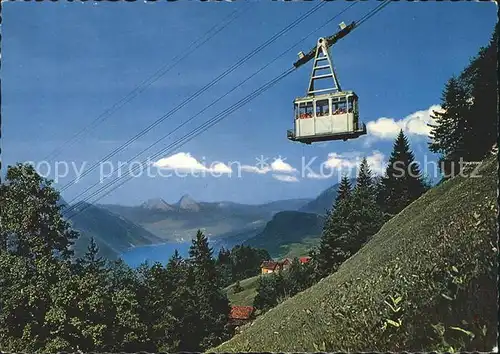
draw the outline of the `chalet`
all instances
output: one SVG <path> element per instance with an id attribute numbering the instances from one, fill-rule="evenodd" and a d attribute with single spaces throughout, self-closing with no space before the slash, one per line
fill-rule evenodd
<path id="1" fill-rule="evenodd" d="M 280 262 L 281 266 L 281 269 L 287 269 L 291 266 L 292 262 L 292 260 L 288 258 L 285 258 L 284 260 Z"/>
<path id="2" fill-rule="evenodd" d="M 255 309 L 253 306 L 231 306 L 231 310 L 230 314 L 229 319 L 230 324 L 234 326 L 240 326 L 245 324 L 249 322 L 254 319 Z"/>
<path id="3" fill-rule="evenodd" d="M 280 270 L 280 263 L 275 261 L 263 261 L 261 265 L 261 273 L 263 274 L 267 274 L 275 272 Z"/>
<path id="4" fill-rule="evenodd" d="M 305 257 L 301 257 L 300 256 L 299 261 L 301 264 L 305 264 L 308 263 L 311 259 L 312 258 L 307 256 Z"/>
<path id="5" fill-rule="evenodd" d="M 288 269 L 291 265 L 292 264 L 292 260 L 288 258 L 283 259 L 285 260 L 279 261 L 266 261 L 262 262 L 261 267 L 261 274 L 267 274 L 277 272 L 279 271 Z M 298 259 L 300 263 L 300 264 L 304 264 L 308 263 L 311 259 L 311 257 L 305 256 L 306 257 L 301 257 Z"/>
<path id="6" fill-rule="evenodd" d="M 267 274 L 277 272 L 289 268 L 292 262 L 290 259 L 287 258 L 282 261 L 266 261 L 262 262 L 261 267 L 261 273 L 263 274 Z"/>

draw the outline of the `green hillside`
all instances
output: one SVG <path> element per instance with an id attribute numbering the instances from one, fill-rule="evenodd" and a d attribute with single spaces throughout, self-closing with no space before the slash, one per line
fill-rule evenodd
<path id="1" fill-rule="evenodd" d="M 239 282 L 243 290 L 237 293 L 234 293 L 233 288 L 235 284 L 230 285 L 224 289 L 227 295 L 231 305 L 244 306 L 253 306 L 253 301 L 257 293 L 258 280 L 260 275 L 243 280 Z"/>
<path id="2" fill-rule="evenodd" d="M 391 220 L 357 253 L 343 264 L 337 272 L 261 316 L 243 332 L 214 350 L 219 352 L 308 351 L 409 351 L 450 350 L 449 346 L 441 345 L 443 339 L 456 347 L 452 340 L 462 340 L 465 344 L 461 349 L 469 351 L 489 351 L 496 345 L 497 331 L 497 266 L 497 161 L 492 158 L 483 162 L 477 178 L 459 176 L 432 189 L 406 208 Z M 400 299 L 393 311 L 384 301 L 390 301 L 389 295 Z M 390 320 L 396 324 L 399 318 L 401 322 L 399 328 L 389 324 L 384 331 L 382 326 Z M 464 330 L 472 331 L 475 336 L 472 341 Z"/>
<path id="3" fill-rule="evenodd" d="M 311 250 L 319 245 L 320 241 L 320 237 L 314 237 L 312 238 L 305 238 L 300 242 L 292 243 L 281 246 L 283 257 L 281 258 L 290 258 L 292 259 L 298 257 L 307 256 Z"/>
<path id="4" fill-rule="evenodd" d="M 108 210 L 91 205 L 86 204 L 82 206 L 82 211 L 73 216 L 70 221 L 73 228 L 81 234 L 74 244 L 75 256 L 81 256 L 86 252 L 91 236 L 95 239 L 100 251 L 100 255 L 108 259 L 115 259 L 124 251 L 133 246 L 138 246 L 154 244 L 163 242 L 160 238 L 147 231 L 140 226 L 118 215 L 112 213 Z"/>
<path id="5" fill-rule="evenodd" d="M 284 211 L 274 215 L 271 221 L 268 222 L 264 230 L 256 236 L 244 242 L 244 244 L 257 248 L 263 248 L 267 250 L 272 257 L 281 258 L 290 251 L 287 245 L 306 242 L 307 239 L 320 237 L 324 222 L 324 217 L 316 214 L 296 211 Z"/>

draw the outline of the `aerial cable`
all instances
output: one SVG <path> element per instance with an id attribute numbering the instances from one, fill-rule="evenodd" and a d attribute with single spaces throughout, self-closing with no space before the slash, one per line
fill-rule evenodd
<path id="1" fill-rule="evenodd" d="M 296 22 L 289 25 L 278 33 L 273 36 L 270 40 L 263 44 L 231 67 L 211 82 L 202 88 L 185 100 L 179 105 L 158 119 L 149 126 L 120 146 L 96 163 L 93 166 L 80 176 L 80 178 L 85 176 L 92 171 L 103 161 L 113 156 L 150 131 L 195 98 L 200 95 L 227 75 L 253 56 L 270 44 L 287 31 L 295 26 L 316 11 L 326 3 L 322 2 L 296 20 Z M 63 187 L 62 187 L 61 191 L 67 189 L 76 180 L 73 180 Z"/>
<path id="2" fill-rule="evenodd" d="M 225 18 L 222 22 L 226 22 L 220 27 L 220 22 L 213 26 L 181 52 L 172 59 L 173 63 L 169 62 L 160 67 L 155 73 L 140 83 L 131 91 L 121 99 L 108 108 L 98 116 L 88 125 L 76 133 L 70 138 L 44 158 L 45 161 L 58 156 L 64 147 L 71 146 L 85 133 L 93 129 L 102 123 L 122 107 L 131 101 L 158 80 L 162 77 L 193 52 L 203 45 L 228 26 L 237 18 L 241 16 L 250 6 L 246 5 L 242 10 L 236 9 Z"/>
<path id="3" fill-rule="evenodd" d="M 252 100 L 284 77 L 294 71 L 293 67 L 255 91 L 238 102 L 203 124 L 175 142 L 154 155 L 153 159 L 163 155 L 171 146 L 173 150 L 183 145 L 205 131 L 212 126 L 216 124 L 226 117 Z M 85 207 L 69 217 L 71 218 L 84 211 L 84 210 L 91 205 L 84 205 L 91 198 L 126 176 L 120 176 L 114 180 L 93 193 L 88 197 L 69 208 L 65 211 L 66 213 L 72 209 L 76 211 L 81 203 Z M 313 31 L 277 57 L 258 71 L 259 72 L 276 60 L 319 29 L 323 27 L 356 3 L 353 3 L 341 12 Z M 130 177 L 121 183 L 93 201 L 94 203 L 101 199 L 128 181 Z M 382 8 L 369 11 L 370 16 L 369 17 L 365 16 L 363 22 L 377 12 Z M 141 152 L 139 155 L 171 134 L 170 133 L 165 136 Z M 131 174 L 137 170 L 135 169 L 129 172 Z M 255 73 L 244 81 L 244 82 L 256 74 Z M 389 3 L 388 0 L 382 7 Z M 142 164 L 137 168 L 142 168 Z"/>
<path id="4" fill-rule="evenodd" d="M 310 32 L 295 43 L 257 71 L 238 84 L 216 100 L 207 106 L 166 135 L 162 137 L 127 161 L 127 164 L 134 160 L 142 154 L 156 145 L 186 124 L 193 120 L 196 117 L 215 104 L 234 90 L 239 87 L 269 66 L 284 55 L 302 42 L 310 36 L 328 24 L 357 3 L 358 2 L 354 2 L 344 9 L 315 29 Z M 70 204 L 91 189 L 101 182 L 96 182 L 95 184 L 89 187 L 73 199 Z M 166 149 L 164 149 L 154 155 L 153 158 L 158 157 L 166 151 Z M 111 184 L 122 178 L 121 176 L 109 183 Z M 186 135 L 192 134 L 190 132 Z M 100 190 L 104 188 L 102 186 Z"/>
<path id="5" fill-rule="evenodd" d="M 168 146 L 165 150 L 169 148 L 177 148 L 183 145 L 206 130 L 245 105 L 252 100 L 270 88 L 293 72 L 296 68 L 292 67 L 276 77 L 254 91 L 230 107 L 221 112 L 216 116 L 211 119 Z M 81 201 L 64 211 L 66 213 L 71 210 L 77 210 L 77 213 L 71 215 L 66 219 L 71 219 L 88 208 L 92 204 L 84 205 L 92 197 L 113 184 L 123 177 L 120 177 L 116 180 L 111 182 L 94 192 L 86 198 L 86 201 Z M 105 194 L 106 195 L 110 193 L 128 181 L 131 177 L 126 177 L 128 178 L 121 183 L 115 186 Z M 144 166 L 140 166 L 128 172 L 131 174 Z M 155 155 L 155 158 L 165 153 L 162 151 Z M 104 195 L 94 201 L 94 203 L 104 197 Z M 84 209 L 79 209 L 80 204 L 84 206 Z"/>
<path id="6" fill-rule="evenodd" d="M 166 150 L 173 146 L 173 150 L 180 147 L 212 126 L 216 124 L 239 108 L 247 103 L 261 93 L 261 92 L 256 95 L 254 94 L 263 88 L 261 87 L 237 103 L 231 108 L 227 109 L 223 112 L 219 113 L 216 117 L 213 117 L 210 121 L 206 122 L 201 126 L 195 129 L 181 138 L 177 141 L 161 151 L 154 155 L 153 158 L 156 158 L 164 154 Z M 79 204 L 83 204 L 87 201 L 89 201 L 91 197 L 99 193 L 119 180 L 127 176 L 120 176 L 113 181 L 109 183 L 105 186 L 96 191 L 84 200 L 69 208 L 68 211 L 73 208 L 74 209 L 78 208 Z M 272 62 L 276 60 L 294 47 L 313 33 L 325 25 L 330 22 L 336 17 L 342 13 L 355 4 L 354 3 L 348 7 L 322 25 L 317 29 L 313 31 L 280 55 L 281 56 L 276 57 Z M 113 188 L 95 200 L 94 203 L 113 191 L 131 179 L 129 178 L 124 181 L 114 188 Z M 82 212 L 91 205 L 86 205 L 80 212 Z M 72 217 L 80 213 L 78 212 L 70 216 Z M 155 143 L 153 145 L 164 139 L 166 136 Z M 137 169 L 135 169 L 129 173 L 132 174 Z M 270 64 L 270 63 L 265 66 L 259 70 L 259 71 Z M 290 73 L 294 70 L 290 69 Z M 229 113 L 223 113 L 228 111 L 229 109 Z M 371 14 L 374 10 L 370 11 Z M 146 149 L 147 151 L 151 146 Z M 222 117 L 218 117 L 222 114 Z M 182 140 L 186 140 L 183 143 Z M 139 155 L 143 153 L 141 152 Z M 285 74 L 288 75 L 289 73 Z M 142 166 L 138 167 L 141 168 Z"/>
<path id="7" fill-rule="evenodd" d="M 364 22 L 375 15 L 375 14 L 381 10 L 391 2 L 391 0 L 385 0 L 374 9 L 367 14 L 359 20 L 358 19 L 356 27 L 358 27 Z"/>
<path id="8" fill-rule="evenodd" d="M 112 157 L 130 145 L 135 141 L 146 134 L 183 107 L 192 100 L 200 95 L 244 63 L 284 34 L 292 28 L 296 26 L 328 2 L 322 1 L 315 6 L 289 25 L 287 26 L 264 43 L 245 56 L 227 70 L 221 74 L 215 79 L 200 89 L 173 109 L 158 119 L 153 123 L 131 138 L 125 143 L 111 152 L 93 165 L 80 176 L 78 178 L 84 177 L 90 173 L 98 167 L 100 163 Z M 61 188 L 61 192 L 67 189 L 78 179 L 76 178 Z"/>

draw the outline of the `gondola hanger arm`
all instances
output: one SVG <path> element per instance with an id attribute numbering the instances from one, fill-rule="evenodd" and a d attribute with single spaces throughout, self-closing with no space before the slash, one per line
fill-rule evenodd
<path id="1" fill-rule="evenodd" d="M 351 32 L 356 26 L 356 22 L 354 20 L 352 23 L 346 26 L 346 25 L 342 23 L 340 24 L 341 30 L 331 36 L 325 38 L 327 47 L 330 47 Z M 299 53 L 299 60 L 294 63 L 294 67 L 297 68 L 314 58 L 316 51 L 316 47 L 313 47 L 307 54 Z"/>

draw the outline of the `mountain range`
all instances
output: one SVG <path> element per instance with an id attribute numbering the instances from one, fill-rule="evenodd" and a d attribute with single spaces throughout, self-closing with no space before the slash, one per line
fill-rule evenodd
<path id="1" fill-rule="evenodd" d="M 75 252 L 83 255 L 91 236 L 95 239 L 103 256 L 113 259 L 133 247 L 170 243 L 189 242 L 200 228 L 213 242 L 216 248 L 224 247 L 229 248 L 237 244 L 243 244 L 267 249 L 273 257 L 283 256 L 283 245 L 301 242 L 305 239 L 318 238 L 321 234 L 325 214 L 332 204 L 337 194 L 337 184 L 327 189 L 314 198 L 289 199 L 254 205 L 223 201 L 219 202 L 199 202 L 186 194 L 175 203 L 169 203 L 161 198 L 150 199 L 137 206 L 126 206 L 110 204 L 96 205 L 88 205 L 70 219 L 73 227 L 82 234 L 75 244 Z"/>
<path id="2" fill-rule="evenodd" d="M 87 203 L 82 203 L 71 210 L 69 221 L 73 229 L 77 230 L 80 235 L 75 242 L 73 246 L 76 256 L 80 256 L 84 254 L 89 244 L 90 239 L 93 238 L 99 247 L 100 255 L 109 259 L 115 259 L 118 255 L 132 247 L 161 243 L 162 239 L 140 226 L 121 216 L 114 214 L 107 210 Z M 63 216 L 68 206 L 62 199 L 60 202 L 63 208 Z"/>
<path id="3" fill-rule="evenodd" d="M 183 242 L 188 241 L 195 235 L 197 230 L 201 229 L 209 238 L 216 239 L 221 237 L 229 238 L 231 234 L 262 228 L 276 213 L 285 210 L 298 210 L 312 200 L 308 199 L 298 199 L 277 201 L 259 205 L 252 205 L 229 202 L 198 202 L 188 195 L 184 195 L 177 203 L 171 204 L 162 199 L 151 199 L 138 206 L 99 205 L 99 207 L 121 216 L 139 225 L 148 231 L 159 237 L 165 242 Z"/>

